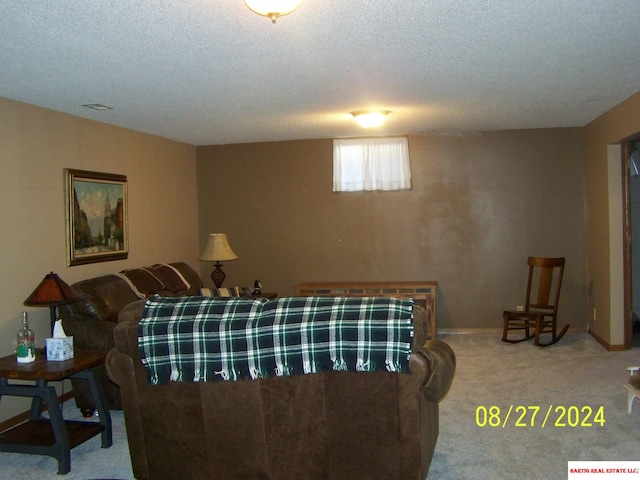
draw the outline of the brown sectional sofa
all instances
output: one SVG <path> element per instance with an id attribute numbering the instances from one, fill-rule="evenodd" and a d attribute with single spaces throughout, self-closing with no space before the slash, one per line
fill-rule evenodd
<path id="1" fill-rule="evenodd" d="M 439 431 L 439 403 L 447 394 L 455 372 L 455 355 L 447 344 L 437 339 L 427 340 L 429 318 L 426 309 L 414 305 L 414 335 L 409 374 L 382 372 L 327 372 L 250 380 L 206 382 L 170 382 L 160 385 L 148 384 L 146 370 L 140 360 L 137 341 L 138 325 L 143 313 L 144 300 L 124 307 L 114 332 L 115 346 L 107 357 L 107 374 L 120 385 L 130 453 L 134 474 L 137 479 L 268 479 L 272 480 L 327 479 L 337 480 L 368 479 L 424 479 L 428 472 Z"/>
<path id="2" fill-rule="evenodd" d="M 147 267 L 131 269 L 120 272 L 83 280 L 71 285 L 84 296 L 83 300 L 72 304 L 60 306 L 58 310 L 66 333 L 74 337 L 74 347 L 78 349 L 93 349 L 109 351 L 114 345 L 113 331 L 117 324 L 120 311 L 127 305 L 140 299 L 155 294 L 166 296 L 198 295 L 203 281 L 194 269 L 184 262 L 176 262 L 168 264 L 158 264 Z M 112 409 L 122 409 L 119 387 L 107 377 L 104 366 L 94 368 L 94 372 L 102 387 L 108 407 Z M 83 380 L 72 380 L 77 405 L 86 415 L 90 415 L 95 407 L 87 382 Z"/>

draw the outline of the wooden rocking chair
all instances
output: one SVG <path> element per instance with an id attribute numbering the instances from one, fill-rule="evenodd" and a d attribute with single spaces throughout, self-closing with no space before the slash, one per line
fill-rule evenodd
<path id="1" fill-rule="evenodd" d="M 556 332 L 557 324 L 557 310 L 565 263 L 565 258 L 554 258 L 528 257 L 529 272 L 525 306 L 523 311 L 503 311 L 503 332 L 502 341 L 510 343 L 517 343 L 533 338 L 536 346 L 546 347 L 559 341 L 568 330 L 569 324 L 565 325 L 559 333 Z M 508 338 L 508 333 L 513 330 L 524 331 L 523 336 L 515 339 Z M 542 342 L 540 337 L 544 334 L 551 334 L 551 339 L 547 342 Z M 537 288 L 534 286 L 537 280 Z"/>

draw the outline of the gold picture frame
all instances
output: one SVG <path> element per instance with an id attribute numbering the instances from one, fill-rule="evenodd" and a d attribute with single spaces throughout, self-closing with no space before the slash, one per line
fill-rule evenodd
<path id="1" fill-rule="evenodd" d="M 128 258 L 128 230 L 127 177 L 123 175 L 70 169 L 65 169 L 67 262 L 69 266 Z"/>

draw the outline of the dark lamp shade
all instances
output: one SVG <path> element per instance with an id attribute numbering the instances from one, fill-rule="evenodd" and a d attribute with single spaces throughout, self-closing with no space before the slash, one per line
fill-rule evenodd
<path id="1" fill-rule="evenodd" d="M 82 295 L 59 278 L 57 274 L 52 272 L 46 275 L 42 281 L 24 302 L 24 306 L 41 306 L 62 305 L 76 302 L 82 299 Z"/>

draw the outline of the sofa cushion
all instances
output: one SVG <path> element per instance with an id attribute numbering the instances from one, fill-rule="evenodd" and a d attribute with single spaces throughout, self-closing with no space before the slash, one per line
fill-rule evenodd
<path id="1" fill-rule="evenodd" d="M 200 288 L 200 295 L 206 297 L 240 297 L 242 293 L 242 288 L 237 286 L 226 288 Z"/>
<path id="2" fill-rule="evenodd" d="M 183 262 L 173 262 L 167 265 L 169 265 L 179 271 L 180 273 L 185 279 L 188 285 L 187 289 L 181 292 L 176 292 L 177 295 L 183 295 L 181 296 L 190 295 L 199 295 L 199 290 L 203 285 L 199 273 L 187 264 Z"/>
<path id="3" fill-rule="evenodd" d="M 74 347 L 78 349 L 98 349 L 109 350 L 114 344 L 113 332 L 120 313 L 138 300 L 142 303 L 141 310 L 148 295 L 138 291 L 128 276 L 120 273 L 112 273 L 78 281 L 71 286 L 84 295 L 81 301 L 59 306 L 58 312 L 63 321 L 66 334 L 74 337 Z M 173 262 L 168 265 L 177 271 L 186 280 L 184 289 L 174 293 L 168 288 L 176 288 L 177 284 L 166 284 L 163 290 L 156 292 L 162 295 L 198 295 L 202 282 L 199 273 L 185 262 Z M 122 409 L 119 387 L 109 380 L 104 373 L 104 367 L 100 366 L 94 369 L 95 377 L 100 381 L 109 409 Z M 86 380 L 82 379 L 71 379 L 77 406 L 84 411 L 91 411 L 96 407 Z M 166 279 L 151 269 L 152 274 L 164 284 Z M 152 280 L 152 288 L 139 287 L 145 290 L 152 290 L 159 285 Z"/>
<path id="4" fill-rule="evenodd" d="M 119 273 L 123 274 L 131 282 L 137 291 L 147 296 L 154 294 L 165 289 L 165 285 L 155 275 L 145 268 L 136 268 L 134 269 L 124 270 Z"/>
<path id="5" fill-rule="evenodd" d="M 166 264 L 156 264 L 149 267 L 145 267 L 145 269 L 154 275 L 164 285 L 164 289 L 175 294 L 189 289 L 190 285 L 184 276 L 173 266 Z"/>

